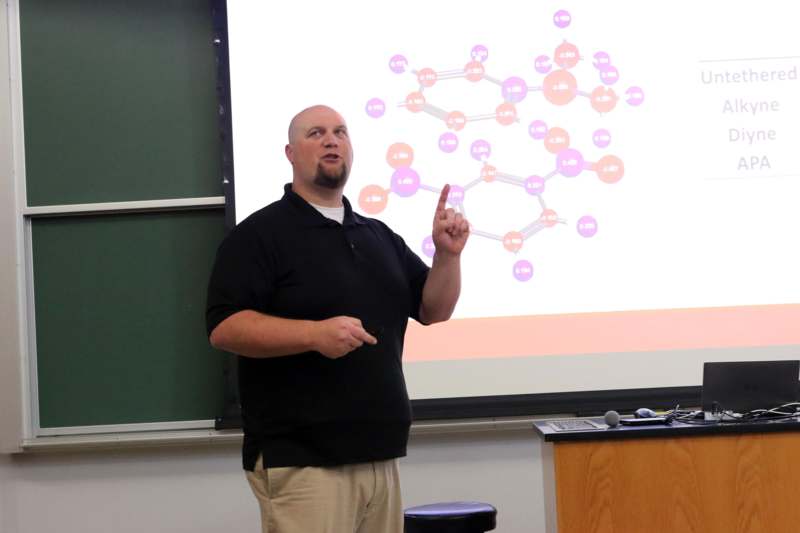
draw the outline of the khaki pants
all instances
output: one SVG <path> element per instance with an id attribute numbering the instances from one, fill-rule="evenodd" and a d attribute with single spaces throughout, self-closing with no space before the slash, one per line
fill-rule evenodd
<path id="1" fill-rule="evenodd" d="M 260 505 L 263 533 L 403 533 L 403 518 L 397 458 L 386 461 L 329 467 L 281 467 L 264 469 L 260 456 L 253 472 L 246 471 L 247 479 Z"/>

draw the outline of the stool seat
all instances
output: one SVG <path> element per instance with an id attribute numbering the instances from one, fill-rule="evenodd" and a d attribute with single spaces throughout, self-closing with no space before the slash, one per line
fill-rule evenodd
<path id="1" fill-rule="evenodd" d="M 405 510 L 404 515 L 404 533 L 482 533 L 493 530 L 496 526 L 496 509 L 492 505 L 481 502 L 443 502 L 412 507 Z"/>

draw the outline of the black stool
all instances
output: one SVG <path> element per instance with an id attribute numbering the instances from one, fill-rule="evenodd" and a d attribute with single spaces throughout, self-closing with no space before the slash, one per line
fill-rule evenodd
<path id="1" fill-rule="evenodd" d="M 404 533 L 482 533 L 495 529 L 497 510 L 490 504 L 478 502 L 445 502 L 412 507 L 404 510 Z"/>

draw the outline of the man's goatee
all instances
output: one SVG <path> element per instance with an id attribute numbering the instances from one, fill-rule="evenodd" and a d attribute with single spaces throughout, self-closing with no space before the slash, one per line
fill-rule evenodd
<path id="1" fill-rule="evenodd" d="M 314 180 L 314 184 L 318 186 L 330 189 L 335 189 L 342 188 L 345 184 L 348 178 L 349 170 L 347 166 L 343 164 L 339 172 L 327 172 L 319 165 Z"/>

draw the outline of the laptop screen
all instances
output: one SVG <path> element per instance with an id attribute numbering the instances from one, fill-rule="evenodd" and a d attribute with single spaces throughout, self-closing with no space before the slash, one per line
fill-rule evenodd
<path id="1" fill-rule="evenodd" d="M 794 360 L 776 361 L 716 362 L 705 362 L 704 367 L 702 394 L 702 407 L 704 411 L 712 411 L 712 405 L 716 402 L 720 409 L 743 413 L 756 409 L 769 409 L 788 403 L 797 401 L 800 370 L 800 361 Z"/>

